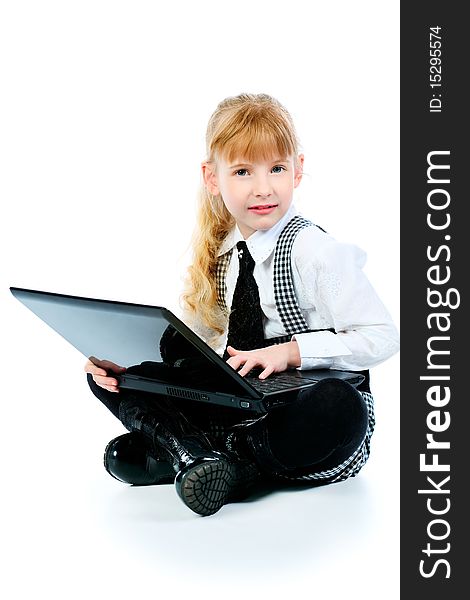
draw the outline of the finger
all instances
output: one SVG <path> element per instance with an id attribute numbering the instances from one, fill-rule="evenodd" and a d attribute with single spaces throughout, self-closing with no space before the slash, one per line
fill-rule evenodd
<path id="1" fill-rule="evenodd" d="M 247 360 L 242 368 L 238 371 L 239 375 L 244 376 L 250 372 L 258 363 L 255 361 L 251 360 Z"/>
<path id="2" fill-rule="evenodd" d="M 109 385 L 103 385 L 97 384 L 101 387 L 107 391 L 115 393 L 119 393 L 119 391 L 120 391 L 118 387 Z"/>
<path id="3" fill-rule="evenodd" d="M 125 367 L 122 367 L 112 362 L 107 360 L 103 360 L 101 364 L 99 365 L 108 371 L 117 372 L 121 371 L 126 370 Z"/>
<path id="4" fill-rule="evenodd" d="M 94 356 L 90 356 L 88 359 L 92 364 L 98 367 L 102 365 L 103 361 Z"/>
<path id="5" fill-rule="evenodd" d="M 95 357 L 90 357 L 85 364 L 84 367 L 85 372 L 89 373 L 93 375 L 106 375 L 107 373 L 105 369 L 97 364 L 92 360 L 96 361 Z"/>
<path id="6" fill-rule="evenodd" d="M 122 367 L 116 367 L 116 369 L 112 369 L 108 368 L 106 371 L 107 375 L 109 376 L 122 375 L 125 370 L 126 372 L 126 368 Z"/>
<path id="7" fill-rule="evenodd" d="M 237 370 L 249 361 L 255 365 L 256 361 L 254 361 L 253 357 L 249 357 L 244 354 L 240 354 L 228 360 L 232 361 L 231 362 L 231 366 L 233 366 L 233 368 Z"/>
<path id="8" fill-rule="evenodd" d="M 107 360 L 101 360 L 93 356 L 90 356 L 85 366 L 85 371 L 96 374 L 101 374 L 105 374 L 110 371 L 117 373 L 121 372 L 126 371 L 126 368 L 119 365 L 111 361 Z"/>
<path id="9" fill-rule="evenodd" d="M 274 367 L 270 365 L 269 366 L 265 368 L 259 376 L 259 379 L 265 379 L 274 372 Z"/>
<path id="10" fill-rule="evenodd" d="M 245 359 L 240 355 L 235 356 L 237 357 L 232 357 L 227 360 L 227 364 L 228 364 L 233 368 L 236 370 L 241 366 L 246 359 Z"/>
<path id="11" fill-rule="evenodd" d="M 99 375 L 94 377 L 95 382 L 99 385 L 106 386 L 111 386 L 115 387 L 119 385 L 119 382 L 115 378 L 108 376 L 103 376 Z"/>
<path id="12" fill-rule="evenodd" d="M 237 350 L 231 346 L 227 346 L 227 352 L 231 355 L 233 356 L 241 352 L 242 351 Z"/>
<path id="13" fill-rule="evenodd" d="M 87 373 L 91 373 L 94 378 L 96 376 L 105 377 L 107 376 L 107 372 L 103 369 L 100 368 L 93 365 L 86 369 L 85 369 Z"/>

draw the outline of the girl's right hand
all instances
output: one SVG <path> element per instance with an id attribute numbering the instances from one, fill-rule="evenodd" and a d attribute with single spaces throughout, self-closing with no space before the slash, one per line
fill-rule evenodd
<path id="1" fill-rule="evenodd" d="M 118 393 L 119 391 L 117 379 L 112 375 L 114 374 L 119 375 L 125 372 L 127 369 L 107 360 L 100 360 L 92 356 L 91 356 L 84 366 L 85 372 L 91 374 L 94 381 L 97 385 L 108 391 Z"/>

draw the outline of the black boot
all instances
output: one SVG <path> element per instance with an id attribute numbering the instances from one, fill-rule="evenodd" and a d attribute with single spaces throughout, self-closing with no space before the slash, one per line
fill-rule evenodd
<path id="1" fill-rule="evenodd" d="M 116 437 L 108 443 L 104 455 L 104 465 L 108 473 L 119 481 L 135 485 L 150 485 L 174 483 L 175 473 L 170 458 L 167 453 L 156 448 L 151 449 L 150 445 L 140 433 L 136 431 Z"/>
<path id="2" fill-rule="evenodd" d="M 176 491 L 184 503 L 197 514 L 207 516 L 215 513 L 227 502 L 237 497 L 237 493 L 246 480 L 253 478 L 257 470 L 251 462 L 229 456 L 216 450 L 203 432 L 189 423 L 185 416 L 176 409 L 170 401 L 160 396 L 151 408 L 146 404 L 140 402 L 133 396 L 121 403 L 119 411 L 121 422 L 131 431 L 139 431 L 157 448 L 162 448 L 172 457 L 174 470 L 177 474 L 175 480 Z"/>
<path id="3" fill-rule="evenodd" d="M 258 464 L 263 472 L 271 474 L 285 470 L 284 465 L 279 462 L 273 455 L 270 448 L 267 434 L 267 430 L 264 426 L 264 421 L 268 415 L 266 414 L 261 417 L 250 420 L 246 420 L 231 427 L 229 432 L 225 440 L 225 446 L 228 452 L 231 456 L 235 456 L 240 460 Z"/>
<path id="4" fill-rule="evenodd" d="M 356 451 L 364 441 L 368 424 L 368 409 L 362 395 L 347 382 L 334 378 L 326 378 L 310 388 L 300 391 L 296 399 L 291 402 L 274 408 L 262 417 L 235 425 L 225 440 L 225 446 L 230 453 L 255 462 L 263 473 L 269 475 L 289 474 L 291 476 L 301 476 L 317 471 L 328 471 L 340 465 Z"/>

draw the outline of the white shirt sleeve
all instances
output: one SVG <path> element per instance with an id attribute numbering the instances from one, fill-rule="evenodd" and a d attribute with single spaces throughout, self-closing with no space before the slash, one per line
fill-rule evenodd
<path id="1" fill-rule="evenodd" d="M 398 333 L 389 314 L 362 270 L 366 260 L 366 254 L 357 246 L 338 242 L 326 234 L 310 233 L 306 235 L 299 234 L 293 249 L 293 268 L 297 271 L 301 289 L 299 294 L 311 302 L 312 310 L 317 311 L 324 326 L 334 328 L 336 334 L 327 331 L 298 334 L 293 337 L 299 345 L 301 360 L 301 369 L 316 368 L 329 368 L 345 370 L 361 370 L 370 368 L 384 361 L 396 352 L 399 347 Z"/>

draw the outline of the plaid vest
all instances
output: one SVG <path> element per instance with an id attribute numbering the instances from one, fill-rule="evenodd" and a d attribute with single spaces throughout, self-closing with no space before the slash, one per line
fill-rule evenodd
<path id="1" fill-rule="evenodd" d="M 307 227 L 315 226 L 325 230 L 297 214 L 287 224 L 281 233 L 276 244 L 274 259 L 274 291 L 276 308 L 287 335 L 266 340 L 266 345 L 289 341 L 294 334 L 312 331 L 309 327 L 298 304 L 294 289 L 291 264 L 291 256 L 293 244 L 299 231 Z M 226 303 L 226 275 L 233 253 L 233 249 L 219 257 L 216 272 L 217 298 L 219 306 L 225 313 L 229 312 Z"/>

